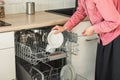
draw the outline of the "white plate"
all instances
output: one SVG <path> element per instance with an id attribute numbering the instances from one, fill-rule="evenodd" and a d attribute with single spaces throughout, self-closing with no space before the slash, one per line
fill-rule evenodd
<path id="1" fill-rule="evenodd" d="M 76 76 L 75 70 L 74 69 L 72 65 L 68 64 L 64 66 L 61 71 L 60 76 L 61 80 L 75 80 Z"/>
<path id="2" fill-rule="evenodd" d="M 62 33 L 54 34 L 55 30 L 51 31 L 48 35 L 47 40 L 48 40 L 48 44 L 53 48 L 58 48 L 63 44 L 64 38 Z"/>
<path id="3" fill-rule="evenodd" d="M 49 45 L 47 45 L 45 51 L 46 49 L 46 52 L 54 53 L 55 52 L 55 48 L 53 48 Z"/>

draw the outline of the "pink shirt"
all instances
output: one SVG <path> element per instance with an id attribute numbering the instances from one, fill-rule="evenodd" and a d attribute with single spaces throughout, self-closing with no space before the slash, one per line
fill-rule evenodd
<path id="1" fill-rule="evenodd" d="M 99 37 L 102 41 L 103 45 L 107 45 L 108 44 L 113 40 L 120 35 L 120 0 L 78 0 L 78 6 L 76 11 L 73 15 L 67 22 L 64 26 L 65 26 L 69 29 L 67 30 L 71 30 L 80 22 L 87 16 L 88 16 L 91 23 L 96 33 L 99 34 Z"/>

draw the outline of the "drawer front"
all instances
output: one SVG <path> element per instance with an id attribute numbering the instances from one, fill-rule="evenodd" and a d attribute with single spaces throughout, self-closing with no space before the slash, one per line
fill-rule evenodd
<path id="1" fill-rule="evenodd" d="M 0 33 L 0 49 L 9 48 L 10 47 L 14 47 L 14 32 L 6 32 L 4 33 Z"/>
<path id="2" fill-rule="evenodd" d="M 15 69 L 15 55 L 14 48 L 8 48 L 10 49 L 6 49 L 0 50 L 0 80 L 11 80 L 15 79 L 15 74 L 16 76 Z"/>

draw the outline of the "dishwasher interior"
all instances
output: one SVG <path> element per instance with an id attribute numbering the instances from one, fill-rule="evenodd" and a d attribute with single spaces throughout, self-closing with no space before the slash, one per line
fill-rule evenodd
<path id="1" fill-rule="evenodd" d="M 75 54 L 77 52 L 77 48 L 76 48 L 78 44 L 76 43 L 77 41 L 77 35 L 73 33 L 69 32 L 63 32 L 64 40 L 63 44 L 59 48 L 55 48 L 54 52 L 48 51 L 46 51 L 46 47 L 48 44 L 47 35 L 48 37 L 49 32 L 50 32 L 52 27 L 44 27 L 46 28 L 41 28 L 25 30 L 17 31 L 15 33 L 15 42 L 16 60 L 16 74 L 17 80 L 61 80 L 60 76 L 61 70 L 66 64 L 70 64 L 70 56 L 71 54 Z M 65 79 L 68 80 L 70 79 Z"/>

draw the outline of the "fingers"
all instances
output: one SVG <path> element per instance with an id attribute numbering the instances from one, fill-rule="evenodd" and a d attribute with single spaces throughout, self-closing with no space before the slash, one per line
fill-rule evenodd
<path id="1" fill-rule="evenodd" d="M 57 30 L 53 33 L 56 34 L 60 33 L 60 26 L 57 25 L 50 30 Z"/>
<path id="2" fill-rule="evenodd" d="M 50 30 L 58 30 L 59 26 L 57 25 Z"/>
<path id="3" fill-rule="evenodd" d="M 93 34 L 93 32 L 87 31 L 88 30 L 82 32 L 83 37 L 84 36 L 92 36 Z"/>
<path id="4" fill-rule="evenodd" d="M 57 25 L 50 30 L 57 30 L 53 33 L 56 34 L 57 34 L 64 31 L 65 30 L 63 26 L 59 26 Z"/>
<path id="5" fill-rule="evenodd" d="M 59 29 L 57 25 L 51 29 L 51 31 L 56 30 L 54 33 L 54 34 L 58 34 L 59 33 Z"/>
<path id="6" fill-rule="evenodd" d="M 83 36 L 87 36 L 86 31 L 85 29 L 82 33 Z"/>
<path id="7" fill-rule="evenodd" d="M 83 36 L 92 36 L 94 32 L 94 31 L 93 27 L 89 27 L 85 29 L 82 33 Z"/>
<path id="8" fill-rule="evenodd" d="M 61 32 L 62 31 L 57 30 L 53 33 L 56 34 L 57 34 Z"/>

